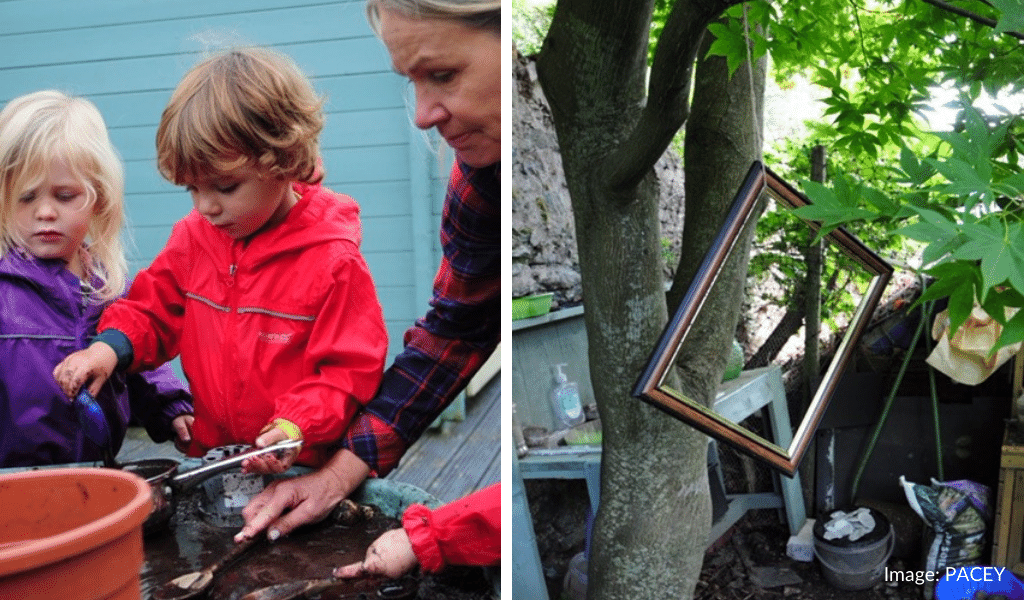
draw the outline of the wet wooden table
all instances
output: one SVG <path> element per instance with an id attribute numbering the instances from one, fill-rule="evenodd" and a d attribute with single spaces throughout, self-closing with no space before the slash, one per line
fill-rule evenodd
<path id="1" fill-rule="evenodd" d="M 329 577 L 336 566 L 362 560 L 370 543 L 386 530 L 398 526 L 396 519 L 379 515 L 368 521 L 346 526 L 332 521 L 298 530 L 291 535 L 274 542 L 260 541 L 231 565 L 227 565 L 216 577 L 206 597 L 212 600 L 237 600 L 248 593 L 267 586 L 301 579 Z M 145 561 L 140 575 L 143 598 L 147 600 L 161 600 L 165 596 L 160 592 L 163 585 L 181 575 L 200 570 L 215 562 L 232 548 L 235 530 L 213 526 L 204 521 L 199 510 L 198 494 L 193 494 L 180 501 L 169 529 L 149 536 L 144 541 Z M 319 597 L 325 600 L 342 599 L 366 588 L 366 582 L 355 581 L 324 591 Z"/>

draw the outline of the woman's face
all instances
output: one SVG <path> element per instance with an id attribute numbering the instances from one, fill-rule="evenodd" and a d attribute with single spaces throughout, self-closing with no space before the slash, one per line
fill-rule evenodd
<path id="1" fill-rule="evenodd" d="M 469 27 L 455 20 L 414 18 L 395 11 L 381 10 L 381 36 L 390 53 L 395 71 L 409 79 L 415 88 L 415 124 L 422 129 L 435 127 L 455 151 L 459 159 L 473 167 L 484 167 L 500 161 L 501 133 L 500 61 L 501 55 L 500 37 L 490 31 Z"/>

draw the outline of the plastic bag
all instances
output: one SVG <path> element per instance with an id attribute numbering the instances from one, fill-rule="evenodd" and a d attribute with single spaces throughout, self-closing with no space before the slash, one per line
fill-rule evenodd
<path id="1" fill-rule="evenodd" d="M 934 320 L 932 334 L 937 343 L 931 354 L 927 357 L 926 362 L 955 381 L 969 385 L 977 385 L 986 379 L 1018 351 L 1022 344 L 1018 343 L 1003 347 L 993 353 L 992 351 L 1003 330 L 1002 326 L 983 310 L 979 305 L 975 304 L 971 314 L 961 327 L 950 336 L 949 332 L 950 322 L 947 310 L 940 312 Z M 1016 309 L 1008 309 L 1005 317 L 1010 318 L 1016 313 Z"/>
<path id="2" fill-rule="evenodd" d="M 986 544 L 988 525 L 992 518 L 991 493 L 987 486 L 967 480 L 940 482 L 933 479 L 930 486 L 908 482 L 901 475 L 900 482 L 911 507 L 927 523 L 923 571 L 945 572 L 946 568 L 980 564 Z M 925 598 L 932 598 L 934 582 L 925 587 Z"/>
<path id="3" fill-rule="evenodd" d="M 830 514 L 830 520 L 824 524 L 824 539 L 829 540 L 846 538 L 853 542 L 874 531 L 876 522 L 869 509 L 864 506 L 850 512 L 836 511 Z"/>

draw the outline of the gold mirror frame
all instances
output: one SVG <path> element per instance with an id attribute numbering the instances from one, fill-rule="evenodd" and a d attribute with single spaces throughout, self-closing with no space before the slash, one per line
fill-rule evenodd
<path id="1" fill-rule="evenodd" d="M 755 161 L 738 193 L 722 228 L 711 246 L 688 291 L 662 335 L 644 371 L 635 385 L 633 395 L 661 409 L 712 437 L 764 462 L 790 476 L 795 473 L 844 371 L 852 357 L 854 348 L 865 329 L 893 272 L 892 267 L 851 234 L 839 227 L 823 238 L 865 270 L 871 277 L 869 284 L 797 428 L 788 447 L 783 448 L 755 433 L 723 417 L 681 392 L 665 385 L 667 374 L 688 334 L 694 321 L 741 233 L 756 211 L 761 193 L 767 193 L 782 206 L 793 209 L 811 204 L 809 200 L 759 162 Z M 820 224 L 799 218 L 810 230 L 817 231 Z"/>

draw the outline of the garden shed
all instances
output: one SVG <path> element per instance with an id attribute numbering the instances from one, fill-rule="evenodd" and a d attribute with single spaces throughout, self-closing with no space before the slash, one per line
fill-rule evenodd
<path id="1" fill-rule="evenodd" d="M 352 196 L 361 205 L 364 253 L 376 282 L 390 337 L 389 360 L 401 349 L 402 332 L 425 311 L 440 254 L 437 232 L 445 185 L 452 157 L 437 154 L 418 129 L 412 123 L 405 99 L 405 80 L 392 71 L 387 52 L 365 21 L 363 1 L 229 0 L 199 3 L 170 0 L 56 0 L 1 0 L 0 5 L 0 102 L 47 87 L 87 98 L 98 106 L 126 166 L 127 252 L 132 273 L 149 264 L 168 238 L 172 225 L 192 208 L 188 193 L 162 179 L 155 166 L 155 134 L 161 112 L 182 75 L 207 53 L 235 45 L 266 45 L 292 56 L 324 97 L 327 123 L 321 139 L 327 187 Z"/>

